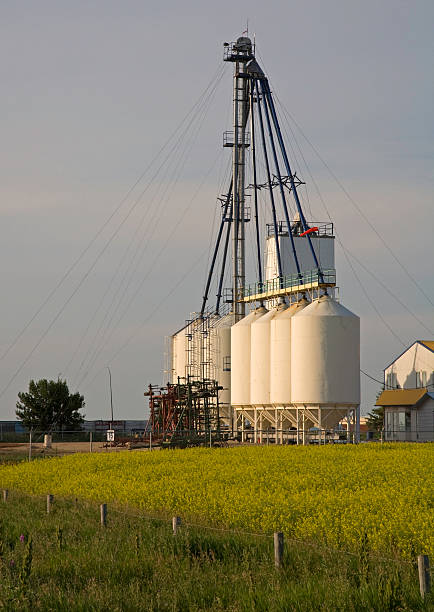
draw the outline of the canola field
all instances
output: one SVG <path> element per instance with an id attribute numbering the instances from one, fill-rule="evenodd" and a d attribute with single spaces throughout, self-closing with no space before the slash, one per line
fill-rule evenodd
<path id="1" fill-rule="evenodd" d="M 216 449 L 197 448 L 184 450 L 144 452 L 123 452 L 111 454 L 81 454 L 0 467 L 0 487 L 24 491 L 36 495 L 51 493 L 63 497 L 71 496 L 136 508 L 147 514 L 170 517 L 177 513 L 185 520 L 257 533 L 270 533 L 281 530 L 289 537 L 348 550 L 357 550 L 363 541 L 373 551 L 394 553 L 410 559 L 416 554 L 434 554 L 434 444 L 366 444 L 355 446 L 336 446 L 316 447 L 260 446 Z"/>

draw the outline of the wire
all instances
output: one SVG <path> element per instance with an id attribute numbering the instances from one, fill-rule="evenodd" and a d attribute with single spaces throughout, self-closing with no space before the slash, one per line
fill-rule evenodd
<path id="1" fill-rule="evenodd" d="M 322 157 L 319 152 L 303 131 L 294 118 L 281 101 L 279 101 L 284 113 L 293 121 L 303 137 L 312 149 L 318 158 L 328 171 L 337 184 L 360 215 L 369 226 L 386 249 L 423 296 L 425 297 L 430 304 L 434 307 L 434 303 L 421 286 L 400 260 L 375 227 L 352 196 L 351 196 L 342 183 L 326 162 Z"/>
<path id="2" fill-rule="evenodd" d="M 80 366 L 74 377 L 77 381 L 80 372 L 87 359 L 91 362 L 94 358 L 100 352 L 99 348 L 103 342 L 113 320 L 113 319 L 126 296 L 134 276 L 134 274 L 143 258 L 158 225 L 159 220 L 163 214 L 170 197 L 168 196 L 163 205 L 154 210 L 153 216 L 147 226 L 150 231 L 150 235 L 144 243 L 140 257 L 136 259 L 139 252 L 140 242 L 138 245 L 132 261 L 136 260 L 135 269 L 122 279 L 120 284 L 92 341 L 85 356 L 81 362 Z M 188 155 L 189 150 L 193 147 L 196 136 L 197 137 L 208 110 L 208 104 L 211 98 L 222 78 L 224 72 L 222 71 L 213 88 L 204 102 L 201 112 L 204 111 L 194 138 L 186 147 L 176 167 L 172 184 L 166 184 L 162 198 L 164 199 L 169 189 L 174 190 L 176 184 Z M 119 294 L 124 284 L 125 287 L 111 314 L 109 313 Z M 152 266 L 150 266 L 148 272 L 142 280 L 140 288 L 152 270 Z M 97 339 L 101 332 L 106 323 L 99 346 L 97 343 Z M 185 129 L 187 130 L 195 119 L 194 115 Z M 182 141 L 184 135 L 181 135 L 178 143 Z M 210 170 L 215 166 L 215 161 Z M 190 201 L 189 207 L 194 199 Z M 156 196 L 150 201 L 153 202 Z M 145 218 L 142 218 L 142 225 Z M 154 260 L 154 264 L 158 257 Z M 137 291 L 133 296 L 137 295 Z M 168 241 L 164 244 L 167 245 Z M 128 303 L 131 304 L 132 300 Z"/>
<path id="3" fill-rule="evenodd" d="M 341 247 L 348 264 L 351 269 L 353 274 L 366 298 L 377 315 L 382 322 L 389 331 L 400 344 L 405 347 L 407 345 L 395 332 L 380 312 L 374 302 L 369 295 L 365 287 L 350 260 L 346 249 L 337 232 L 336 233 L 336 238 Z M 316 182 L 302 153 L 303 160 L 305 161 L 306 168 L 316 190 L 320 200 L 331 223 L 333 221 L 328 208 Z M 274 94 L 276 99 L 285 113 L 285 109 L 276 94 Z M 290 116 L 288 112 L 287 117 Z"/>
<path id="4" fill-rule="evenodd" d="M 110 340 L 113 334 L 128 311 L 134 300 L 143 286 L 145 282 L 154 268 L 156 263 L 161 255 L 164 251 L 178 229 L 181 222 L 190 208 L 192 204 L 198 195 L 217 162 L 220 155 L 219 153 L 212 164 L 209 170 L 205 175 L 198 188 L 172 229 L 172 231 L 167 237 L 160 250 L 149 267 L 147 272 L 140 283 L 136 290 L 130 298 L 125 308 L 116 322 L 111 331 L 107 339 L 106 336 L 113 320 L 122 302 L 131 283 L 133 277 L 131 274 L 129 282 L 123 294 L 107 324 L 102 337 L 100 344 L 95 347 L 91 358 L 89 360 L 88 371 L 80 381 L 80 386 L 83 382 L 104 348 Z M 153 223 L 153 227 L 152 236 L 155 231 L 157 224 Z M 204 114 L 202 121 L 206 118 Z M 77 373 L 76 378 L 79 377 Z"/>
<path id="5" fill-rule="evenodd" d="M 95 267 L 111 243 L 139 203 L 144 193 L 148 190 L 151 183 L 158 174 L 170 156 L 174 146 L 160 165 L 148 184 L 127 212 L 122 221 L 111 235 L 104 246 L 99 252 L 93 262 L 62 306 L 31 350 L 18 368 L 0 392 L 0 399 L 28 362 L 66 308 Z M 125 202 L 128 196 L 146 173 L 173 137 L 171 136 L 159 152 L 156 157 L 146 169 L 115 210 L 110 216 L 88 245 L 68 270 L 29 322 L 6 351 L 3 356 L 5 356 L 16 343 L 52 296 L 66 279 L 108 224 Z M 220 82 L 225 70 L 220 68 L 206 89 L 206 91 L 215 84 L 216 79 Z M 192 111 L 188 113 L 174 133 L 175 135 L 185 122 Z M 192 110 L 198 106 L 205 94 L 202 94 L 198 102 L 194 105 Z"/>
<path id="6" fill-rule="evenodd" d="M 364 371 L 365 370 L 360 369 L 360 372 L 370 379 L 384 386 L 386 386 L 383 381 L 378 380 L 369 374 Z"/>
<path id="7" fill-rule="evenodd" d="M 156 155 L 143 171 L 135 182 L 110 215 L 77 258 L 73 262 L 32 316 L 29 320 L 2 354 L 0 357 L 1 362 L 15 346 L 33 322 L 69 276 L 90 249 L 101 234 L 122 207 L 136 187 L 144 177 L 180 129 L 189 116 L 194 110 L 219 74 L 221 70 L 220 66 L 204 91 L 200 96 L 198 100 L 183 118 L 181 122 L 159 150 Z"/>
<path id="8" fill-rule="evenodd" d="M 145 282 L 154 268 L 156 263 L 161 255 L 165 250 L 179 226 L 182 220 L 200 191 L 207 178 L 212 170 L 212 167 L 205 177 L 191 200 L 172 230 L 159 252 L 150 265 L 148 271 L 140 283 L 116 322 L 109 335 L 105 340 L 103 339 L 92 359 L 92 363 L 88 367 L 86 374 L 81 380 L 79 384 L 80 386 L 86 378 L 102 351 L 110 340 L 135 299 L 142 288 Z M 197 265 L 202 262 L 202 258 L 206 251 L 198 258 L 194 266 L 182 277 L 182 281 L 191 271 Z M 167 299 L 174 292 L 172 291 L 163 299 Z M 179 282 L 175 287 L 177 288 L 181 283 Z M 109 320 L 109 325 L 113 318 L 113 317 Z M 131 338 L 135 336 L 132 334 Z"/>
<path id="9" fill-rule="evenodd" d="M 137 328 L 134 331 L 127 339 L 124 343 L 112 356 L 108 362 L 110 366 L 121 352 L 128 346 L 132 339 L 136 337 L 137 335 L 149 321 L 153 317 L 156 312 L 160 310 L 162 305 L 168 303 L 168 299 L 178 288 L 184 281 L 202 261 L 202 259 L 206 252 L 206 248 L 192 265 L 172 288 L 158 303 L 145 319 L 141 325 Z M 99 369 L 88 385 L 89 386 L 93 383 L 96 378 L 105 367 Z"/>
<path id="10" fill-rule="evenodd" d="M 405 303 L 404 303 L 371 271 L 350 251 L 346 249 L 349 255 L 369 274 L 377 281 L 380 286 L 408 312 L 428 333 L 434 335 L 434 331 L 433 331 L 425 325 L 421 319 L 419 319 L 415 313 L 407 307 Z"/>
<path id="11" fill-rule="evenodd" d="M 266 533 L 260 533 L 207 525 L 200 523 L 185 522 L 181 521 L 179 528 L 188 527 L 230 534 L 236 536 L 256 537 L 270 540 L 274 538 L 274 534 Z M 290 537 L 285 534 L 284 537 L 285 542 L 290 542 L 313 548 L 335 554 L 342 554 L 354 557 L 360 557 L 360 552 L 350 551 L 341 548 L 337 548 L 324 544 L 316 542 L 311 542 L 294 537 Z M 125 517 L 159 522 L 165 524 L 171 524 L 171 519 L 167 517 L 155 516 L 123 510 L 115 506 L 110 506 L 110 511 Z M 401 558 L 391 558 L 380 556 L 370 551 L 366 551 L 367 556 L 371 559 L 379 561 L 395 563 L 403 565 L 414 565 L 411 561 Z M 79 498 L 75 497 L 75 503 L 79 502 L 91 509 L 98 502 L 84 498 Z M 34 497 L 25 492 L 15 490 L 14 493 L 27 497 Z M 71 499 L 56 496 L 57 500 L 73 503 Z"/>

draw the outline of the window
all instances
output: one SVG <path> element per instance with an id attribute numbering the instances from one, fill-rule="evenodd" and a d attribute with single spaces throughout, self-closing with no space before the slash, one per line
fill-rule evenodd
<path id="1" fill-rule="evenodd" d="M 401 412 L 397 413 L 398 421 L 397 426 L 397 430 L 401 432 L 410 432 L 411 430 L 411 415 L 410 411 L 404 411 L 406 412 Z"/>
<path id="2" fill-rule="evenodd" d="M 388 434 L 390 434 L 393 430 L 393 413 L 387 410 L 386 409 L 385 418 L 385 429 Z"/>
<path id="3" fill-rule="evenodd" d="M 411 432 L 411 411 L 395 411 L 385 409 L 385 432 L 387 440 L 400 440 L 407 439 L 399 434 L 404 433 Z"/>
<path id="4" fill-rule="evenodd" d="M 398 388 L 397 375 L 395 372 L 388 372 L 386 378 L 386 388 L 390 389 L 394 388 Z"/>
<path id="5" fill-rule="evenodd" d="M 398 415 L 398 430 L 401 431 L 405 431 L 405 416 L 406 416 L 405 412 L 399 412 Z"/>
<path id="6" fill-rule="evenodd" d="M 230 372 L 231 370 L 231 357 L 230 355 L 228 356 L 224 356 L 223 359 L 223 371 Z"/>

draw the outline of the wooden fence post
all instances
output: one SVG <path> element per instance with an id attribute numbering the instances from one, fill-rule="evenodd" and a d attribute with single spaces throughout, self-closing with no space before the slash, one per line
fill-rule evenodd
<path id="1" fill-rule="evenodd" d="M 51 507 L 54 497 L 52 494 L 48 494 L 47 496 L 46 503 L 46 508 L 47 514 L 49 514 L 51 510 Z"/>
<path id="2" fill-rule="evenodd" d="M 420 593 L 423 599 L 429 593 L 431 589 L 430 580 L 430 568 L 429 559 L 428 555 L 418 555 L 418 569 L 419 577 Z"/>
<path id="3" fill-rule="evenodd" d="M 100 505 L 100 518 L 101 526 L 106 527 L 107 521 L 107 503 L 106 505 L 105 503 Z"/>
<path id="4" fill-rule="evenodd" d="M 3 492 L 3 502 L 7 502 L 8 496 L 8 489 L 4 489 Z"/>
<path id="5" fill-rule="evenodd" d="M 284 545 L 284 534 L 281 532 L 274 532 L 274 550 L 275 568 L 282 568 L 283 555 Z"/>
<path id="6" fill-rule="evenodd" d="M 173 536 L 174 535 L 176 535 L 178 526 L 182 525 L 181 524 L 181 518 L 178 516 L 174 516 L 172 519 Z"/>

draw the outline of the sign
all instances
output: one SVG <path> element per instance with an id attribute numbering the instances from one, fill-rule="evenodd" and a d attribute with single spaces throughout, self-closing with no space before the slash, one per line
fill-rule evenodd
<path id="1" fill-rule="evenodd" d="M 107 431 L 107 442 L 114 442 L 115 438 L 115 430 L 111 429 L 110 429 L 108 430 Z"/>

